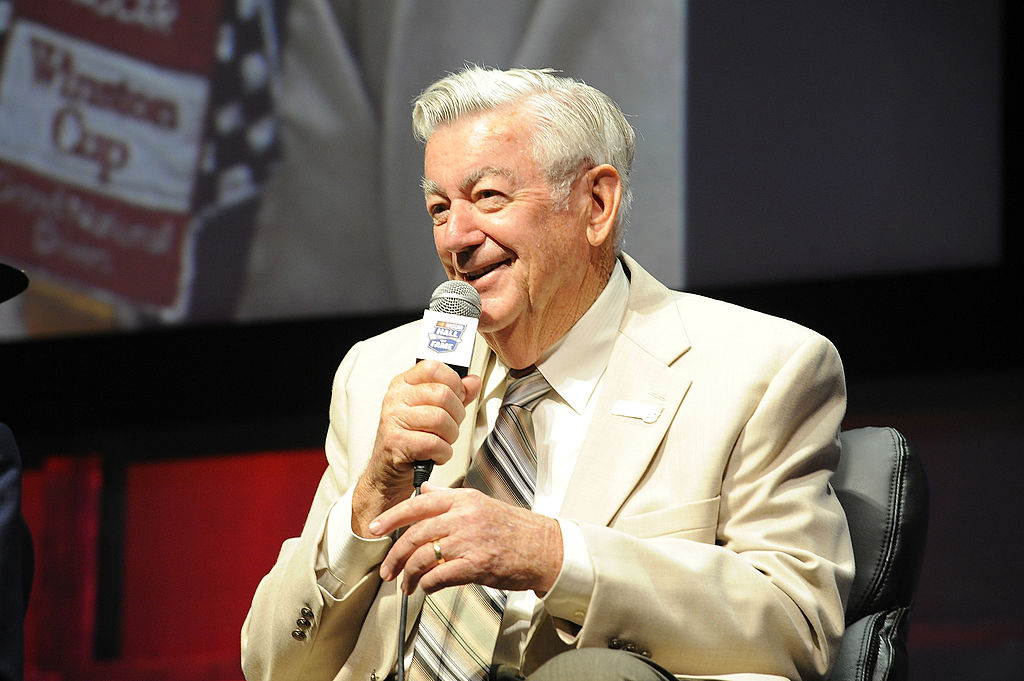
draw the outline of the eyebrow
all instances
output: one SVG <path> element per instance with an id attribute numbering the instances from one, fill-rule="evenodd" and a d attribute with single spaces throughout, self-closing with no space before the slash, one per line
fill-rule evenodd
<path id="1" fill-rule="evenodd" d="M 485 177 L 496 176 L 504 177 L 514 183 L 515 179 L 514 173 L 509 169 L 496 166 L 486 166 L 473 171 L 462 180 L 459 184 L 460 191 L 467 191 L 478 182 Z M 421 179 L 421 185 L 425 197 L 433 195 L 446 197 L 447 195 L 438 183 L 425 177 Z"/>

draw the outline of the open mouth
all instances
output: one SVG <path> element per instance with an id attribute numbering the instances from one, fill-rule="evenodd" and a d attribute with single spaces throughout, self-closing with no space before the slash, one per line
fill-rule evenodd
<path id="1" fill-rule="evenodd" d="M 511 265 L 511 259 L 507 259 L 485 267 L 481 269 L 470 272 L 464 273 L 465 280 L 470 282 L 478 280 L 491 272 L 503 266 Z"/>

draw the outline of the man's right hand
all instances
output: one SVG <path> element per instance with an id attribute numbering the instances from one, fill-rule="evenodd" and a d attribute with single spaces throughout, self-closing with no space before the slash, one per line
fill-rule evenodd
<path id="1" fill-rule="evenodd" d="M 476 376 L 461 377 L 444 363 L 425 359 L 393 379 L 384 398 L 373 451 L 367 467 L 358 480 L 353 491 L 352 529 L 359 536 L 370 538 L 376 536 L 368 531 L 368 524 L 381 513 L 411 495 L 413 490 L 413 463 L 430 459 L 440 466 L 451 458 L 460 425 L 466 414 L 465 407 L 477 397 L 481 388 L 481 379 Z"/>

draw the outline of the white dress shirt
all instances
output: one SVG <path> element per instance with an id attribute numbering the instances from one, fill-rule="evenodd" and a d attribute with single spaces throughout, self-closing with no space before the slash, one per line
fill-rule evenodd
<path id="1" fill-rule="evenodd" d="M 628 298 L 628 280 L 617 262 L 608 284 L 594 303 L 569 331 L 541 357 L 537 366 L 554 391 L 538 403 L 533 412 L 533 423 L 537 446 L 538 466 L 533 511 L 557 519 L 591 419 L 596 399 Z M 545 609 L 552 616 L 582 624 L 589 604 L 594 582 L 593 567 L 579 528 L 572 522 L 559 520 L 563 543 L 563 565 L 555 584 L 545 598 L 539 598 L 531 591 L 509 592 L 494 660 L 519 666 L 531 624 Z M 474 444 L 482 442 L 493 427 L 508 381 L 508 369 L 493 355 L 492 360 L 484 374 L 483 398 L 474 433 Z"/>
<path id="2" fill-rule="evenodd" d="M 533 418 L 538 454 L 537 482 L 532 511 L 557 519 L 591 418 L 596 400 L 628 298 L 629 282 L 618 262 L 607 285 L 593 305 L 557 343 L 546 351 L 537 366 L 554 390 L 534 408 Z M 510 592 L 493 661 L 519 665 L 532 621 L 546 610 L 552 616 L 582 624 L 589 604 L 594 582 L 592 563 L 580 531 L 574 523 L 559 519 L 563 542 L 563 566 L 552 590 L 541 599 L 531 591 Z M 317 564 L 318 584 L 336 597 L 343 595 L 344 584 L 353 584 L 379 564 L 391 546 L 390 538 L 367 540 L 351 532 L 351 488 L 330 510 L 325 536 Z M 508 369 L 494 355 L 483 372 L 482 400 L 473 434 L 472 450 L 477 452 L 495 422 L 508 382 Z"/>

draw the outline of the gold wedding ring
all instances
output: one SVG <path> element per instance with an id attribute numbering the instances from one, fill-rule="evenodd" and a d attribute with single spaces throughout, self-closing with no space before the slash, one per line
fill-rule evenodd
<path id="1" fill-rule="evenodd" d="M 443 555 L 438 541 L 433 541 L 432 546 L 437 561 L 437 565 L 445 564 L 445 559 Z"/>

